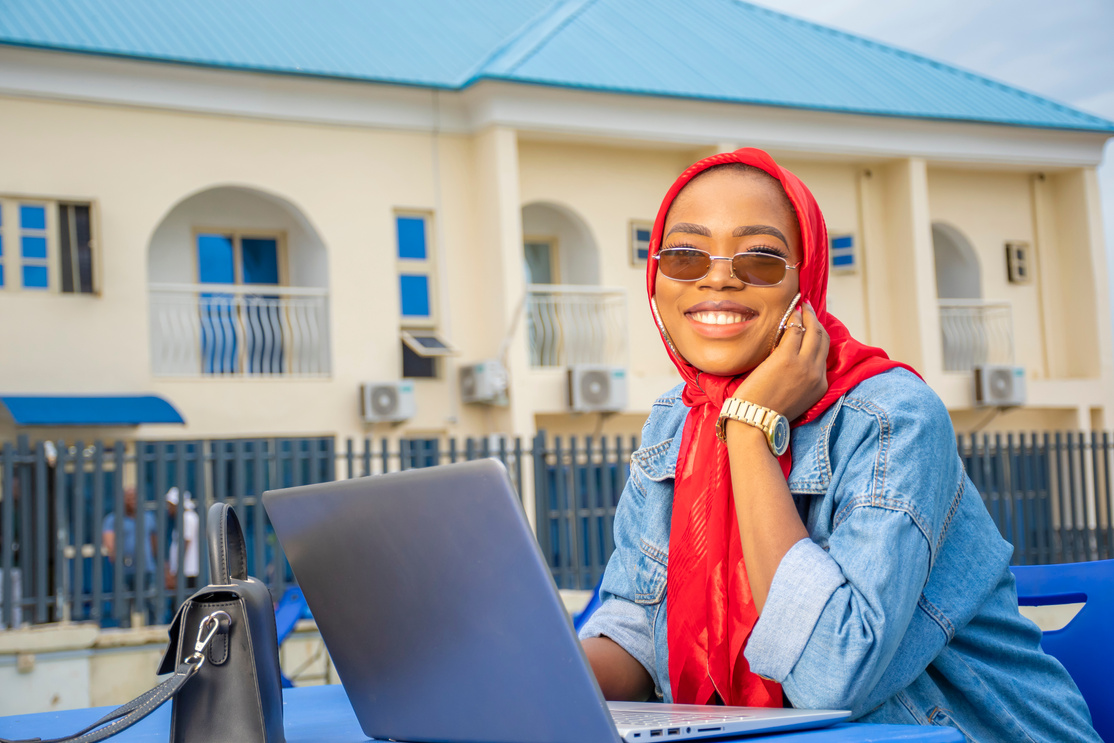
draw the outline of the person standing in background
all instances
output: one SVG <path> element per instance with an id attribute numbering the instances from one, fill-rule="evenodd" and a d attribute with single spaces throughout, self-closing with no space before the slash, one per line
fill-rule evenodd
<path id="1" fill-rule="evenodd" d="M 154 514 L 145 508 L 143 513 L 142 540 L 144 544 L 144 579 L 140 589 L 136 579 L 137 541 L 140 537 L 137 533 L 137 494 L 134 485 L 124 488 L 124 512 L 120 528 L 121 537 L 120 548 L 121 564 L 116 564 L 117 550 L 117 534 L 116 513 L 110 513 L 105 516 L 102 527 L 102 542 L 108 557 L 115 569 L 123 571 L 125 590 L 130 594 L 126 599 L 129 609 L 124 621 L 126 626 L 130 625 L 130 615 L 137 610 L 139 593 L 147 590 L 154 584 L 157 525 Z M 149 624 L 153 618 L 152 606 L 145 613 Z"/>
<path id="2" fill-rule="evenodd" d="M 182 541 L 184 542 L 181 573 L 185 578 L 185 586 L 191 593 L 197 588 L 200 569 L 199 532 L 199 517 L 196 511 L 196 505 L 187 490 L 184 499 L 184 510 L 182 516 Z M 171 487 L 166 494 L 167 510 L 173 526 L 171 534 L 168 558 L 166 565 L 165 584 L 168 590 L 176 590 L 179 571 L 179 533 L 176 520 L 180 497 L 179 488 Z"/>

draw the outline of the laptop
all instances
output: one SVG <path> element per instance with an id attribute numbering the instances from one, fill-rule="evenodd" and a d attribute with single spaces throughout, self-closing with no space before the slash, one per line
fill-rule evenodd
<path id="1" fill-rule="evenodd" d="M 266 492 L 263 503 L 319 628 L 363 732 L 373 738 L 422 743 L 594 743 L 649 743 L 826 726 L 850 715 L 847 711 L 748 708 L 605 702 L 502 463 L 488 459 Z"/>

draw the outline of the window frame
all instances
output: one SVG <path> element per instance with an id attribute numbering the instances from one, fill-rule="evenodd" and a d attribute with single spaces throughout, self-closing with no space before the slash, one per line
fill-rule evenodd
<path id="1" fill-rule="evenodd" d="M 530 234 L 523 237 L 523 256 L 524 268 L 528 268 L 526 253 L 526 245 L 531 244 L 546 244 L 548 248 L 551 280 L 548 285 L 558 285 L 562 283 L 559 240 L 557 235 Z M 527 282 L 537 284 L 539 282 Z"/>
<path id="2" fill-rule="evenodd" d="M 399 295 L 398 307 L 401 329 L 436 330 L 439 325 L 440 308 L 439 297 L 440 280 L 438 275 L 437 248 L 432 239 L 434 232 L 432 225 L 434 214 L 430 211 L 416 209 L 398 208 L 392 211 L 392 226 L 394 235 L 393 246 Z M 399 255 L 398 218 L 419 218 L 423 220 L 425 236 L 425 255 L 424 259 L 403 258 Z M 403 302 L 401 280 L 402 275 L 418 275 L 426 277 L 429 308 L 429 316 L 404 315 L 402 311 Z"/>
<path id="3" fill-rule="evenodd" d="M 23 193 L 0 193 L 0 239 L 3 243 L 0 265 L 3 272 L 3 283 L 0 287 L 0 292 L 26 292 L 81 297 L 99 297 L 101 293 L 102 260 L 101 255 L 99 204 L 95 199 L 65 196 L 48 197 Z M 59 207 L 64 205 L 89 207 L 89 241 L 91 272 L 91 291 L 65 291 L 62 286 L 61 243 Z M 38 206 L 45 209 L 45 222 L 46 258 L 24 259 L 22 253 L 23 230 L 20 217 L 20 206 Z M 47 287 L 28 287 L 24 284 L 23 269 L 24 265 L 43 266 L 47 269 Z"/>
<path id="4" fill-rule="evenodd" d="M 219 228 L 204 226 L 193 226 L 192 236 L 194 283 L 198 285 L 204 285 L 200 277 L 199 245 L 198 240 L 201 235 L 218 235 L 231 236 L 233 244 L 233 283 L 225 286 L 233 286 L 250 288 L 257 287 L 282 287 L 289 286 L 288 256 L 286 234 L 284 230 L 269 229 Z M 243 265 L 242 242 L 244 238 L 276 239 L 276 259 L 278 263 L 278 284 L 248 284 L 243 282 Z M 222 284 L 211 284 L 216 287 Z"/>
<path id="5" fill-rule="evenodd" d="M 628 225 L 629 255 L 631 265 L 635 267 L 644 267 L 648 260 L 650 242 L 652 243 L 653 221 L 637 219 L 630 219 Z M 638 255 L 640 242 L 637 236 L 638 232 L 644 230 L 650 233 L 650 239 L 645 243 L 647 252 L 647 257 L 642 257 Z"/>

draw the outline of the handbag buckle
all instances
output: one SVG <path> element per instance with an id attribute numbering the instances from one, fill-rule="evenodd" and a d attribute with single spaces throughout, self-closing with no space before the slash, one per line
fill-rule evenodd
<path id="1" fill-rule="evenodd" d="M 206 616 L 200 623 L 197 637 L 194 648 L 194 652 L 184 660 L 191 665 L 195 663 L 199 666 L 204 663 L 204 651 L 218 632 L 226 633 L 231 623 L 231 618 L 229 614 L 221 609 Z"/>

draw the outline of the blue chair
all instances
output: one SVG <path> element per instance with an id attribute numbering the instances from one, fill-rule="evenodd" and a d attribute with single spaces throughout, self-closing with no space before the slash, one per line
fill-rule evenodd
<path id="1" fill-rule="evenodd" d="M 602 583 L 602 575 L 594 588 L 593 594 L 586 606 L 578 613 L 573 618 L 574 629 L 578 632 L 591 616 L 599 607 L 601 603 L 600 594 L 600 590 Z"/>
<path id="2" fill-rule="evenodd" d="M 300 619 L 313 617 L 301 591 L 297 586 L 290 586 L 285 591 L 275 608 L 277 642 L 280 647 L 294 629 Z M 295 685 L 280 671 L 281 684 L 283 688 L 291 688 Z"/>
<path id="3" fill-rule="evenodd" d="M 1114 741 L 1114 687 L 1109 678 L 1114 665 L 1114 559 L 1093 562 L 1030 566 L 1015 566 L 1011 568 L 1016 578 L 1019 604 L 1025 606 L 1058 605 L 1073 603 L 1084 603 L 1078 614 L 1062 629 L 1044 632 L 1041 644 L 1046 653 L 1055 657 L 1062 663 L 1078 686 L 1091 712 L 1095 729 L 1105 741 Z"/>

